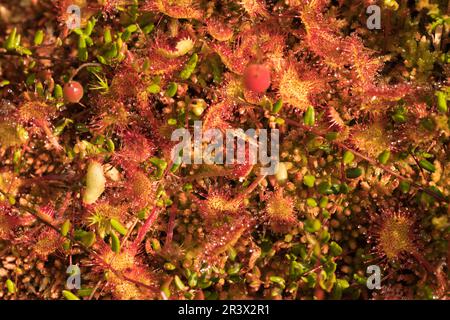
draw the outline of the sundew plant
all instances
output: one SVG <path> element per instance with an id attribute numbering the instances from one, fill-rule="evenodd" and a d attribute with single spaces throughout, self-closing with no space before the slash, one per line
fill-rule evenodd
<path id="1" fill-rule="evenodd" d="M 0 299 L 176 299 L 261 299 L 294 300 L 361 299 L 446 299 L 449 292 L 450 236 L 449 89 L 449 5 L 447 0 L 234 0 L 1 0 L 0 13 Z M 172 152 L 179 142 L 172 133 L 181 129 L 194 135 L 194 122 L 220 137 L 231 130 L 266 132 L 271 160 L 277 159 L 274 172 L 261 170 L 266 163 L 250 161 L 250 146 L 256 140 L 241 134 L 240 162 L 213 162 L 226 147 L 208 136 L 200 141 L 200 161 L 179 162 L 189 148 Z"/>

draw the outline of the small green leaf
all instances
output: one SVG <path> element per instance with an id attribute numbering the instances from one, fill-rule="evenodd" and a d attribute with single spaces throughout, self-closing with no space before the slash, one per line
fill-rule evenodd
<path id="1" fill-rule="evenodd" d="M 336 140 L 338 136 L 338 132 L 330 132 L 326 133 L 325 137 L 328 141 L 332 141 Z"/>
<path id="2" fill-rule="evenodd" d="M 15 27 L 11 32 L 6 39 L 4 46 L 7 50 L 13 50 L 17 47 L 16 40 L 17 29 Z"/>
<path id="3" fill-rule="evenodd" d="M 173 174 L 174 173 L 181 167 L 181 163 L 175 164 L 177 163 L 173 164 L 170 170 Z"/>
<path id="4" fill-rule="evenodd" d="M 138 26 L 135 24 L 131 24 L 133 25 L 129 25 L 126 29 L 126 31 L 127 31 L 131 33 L 133 33 L 137 31 L 138 30 Z"/>
<path id="5" fill-rule="evenodd" d="M 314 107 L 310 106 L 309 106 L 306 111 L 304 117 L 304 124 L 308 126 L 313 126 L 315 123 L 315 112 Z"/>
<path id="6" fill-rule="evenodd" d="M 115 150 L 115 146 L 113 141 L 111 140 L 113 139 L 108 138 L 106 141 L 108 151 L 110 152 L 114 152 Z"/>
<path id="7" fill-rule="evenodd" d="M 285 281 L 282 277 L 276 276 L 271 276 L 270 275 L 269 280 L 272 282 L 278 284 L 283 290 L 285 287 Z"/>
<path id="8" fill-rule="evenodd" d="M 304 224 L 306 232 L 313 233 L 317 231 L 321 228 L 321 222 L 317 219 L 307 219 Z"/>
<path id="9" fill-rule="evenodd" d="M 328 197 L 322 197 L 319 202 L 319 206 L 322 208 L 326 208 L 328 204 Z"/>
<path id="10" fill-rule="evenodd" d="M 409 183 L 405 181 L 401 181 L 399 184 L 399 186 L 400 190 L 404 193 L 408 193 L 410 189 L 410 185 Z"/>
<path id="11" fill-rule="evenodd" d="M 40 97 L 44 97 L 44 91 L 45 93 L 44 88 L 42 82 L 38 81 L 35 86 L 35 88 L 37 93 Z"/>
<path id="12" fill-rule="evenodd" d="M 166 96 L 171 97 L 175 96 L 176 92 L 177 94 L 177 89 L 178 87 L 176 83 L 174 82 L 172 82 L 172 84 L 171 82 L 166 90 Z"/>
<path id="13" fill-rule="evenodd" d="M 102 56 L 97 56 L 98 63 L 99 62 L 102 64 L 108 64 L 108 63 L 104 57 Z"/>
<path id="14" fill-rule="evenodd" d="M 120 241 L 117 235 L 113 232 L 110 233 L 111 239 L 111 248 L 113 252 L 118 253 L 120 252 L 121 244 L 120 246 Z"/>
<path id="15" fill-rule="evenodd" d="M 315 176 L 311 175 L 305 175 L 303 178 L 303 184 L 308 187 L 312 188 L 314 186 L 315 180 Z"/>
<path id="16" fill-rule="evenodd" d="M 61 85 L 57 84 L 56 83 L 55 88 L 53 94 L 55 99 L 59 99 L 63 98 L 63 90 Z"/>
<path id="17" fill-rule="evenodd" d="M 155 251 L 159 251 L 161 248 L 160 242 L 156 239 L 152 239 L 151 244 L 153 250 Z"/>
<path id="18" fill-rule="evenodd" d="M 169 262 L 166 262 L 164 265 L 164 269 L 170 271 L 172 271 L 176 269 L 176 266 L 173 264 Z"/>
<path id="19" fill-rule="evenodd" d="M 347 280 L 343 279 L 337 279 L 336 283 L 333 289 L 333 298 L 336 299 L 341 299 L 342 295 L 342 292 L 349 287 L 349 284 Z"/>
<path id="20" fill-rule="evenodd" d="M 106 59 L 114 59 L 112 58 L 118 57 L 117 56 L 119 52 L 119 48 L 117 44 L 117 42 L 113 42 L 115 43 L 109 44 L 107 47 L 109 48 L 103 53 L 103 57 Z"/>
<path id="21" fill-rule="evenodd" d="M 85 29 L 84 32 L 85 35 L 90 36 L 94 28 L 97 21 L 94 17 L 93 19 L 92 19 L 88 21 Z"/>
<path id="22" fill-rule="evenodd" d="M 132 34 L 130 31 L 126 30 L 121 34 L 121 39 L 126 42 L 127 41 L 129 40 Z"/>
<path id="23" fill-rule="evenodd" d="M 345 183 L 343 183 L 339 185 L 339 192 L 343 194 L 347 194 L 348 193 L 350 189 L 348 185 Z"/>
<path id="24" fill-rule="evenodd" d="M 76 28 L 71 31 L 80 36 L 84 34 L 83 32 L 84 31 L 79 28 Z"/>
<path id="25" fill-rule="evenodd" d="M 86 37 L 82 35 L 78 39 L 78 49 L 88 48 L 87 47 L 86 40 Z"/>
<path id="26" fill-rule="evenodd" d="M 63 246 L 62 244 L 64 250 L 68 251 L 70 248 L 71 241 L 68 239 L 67 239 L 63 242 Z"/>
<path id="27" fill-rule="evenodd" d="M 235 261 L 235 260 L 237 256 L 237 252 L 233 247 L 229 247 L 231 248 L 228 248 L 228 256 L 231 261 Z"/>
<path id="28" fill-rule="evenodd" d="M 10 81 L 8 80 L 3 80 L 1 81 L 0 82 L 0 88 L 1 88 L 10 84 Z"/>
<path id="29" fill-rule="evenodd" d="M 83 35 L 81 35 L 78 40 L 78 59 L 82 61 L 86 61 L 88 58 L 88 54 L 86 42 L 86 37 Z"/>
<path id="30" fill-rule="evenodd" d="M 86 247 L 90 247 L 95 243 L 96 237 L 95 233 L 91 232 L 89 232 L 83 231 L 81 234 L 80 240 Z"/>
<path id="31" fill-rule="evenodd" d="M 181 79 L 185 80 L 189 79 L 192 74 L 194 71 L 197 65 L 198 60 L 198 56 L 195 52 L 190 58 L 183 70 L 181 71 L 180 76 Z"/>
<path id="32" fill-rule="evenodd" d="M 341 255 L 343 250 L 342 249 L 335 241 L 332 241 L 329 246 L 330 253 L 334 256 L 337 256 Z"/>
<path id="33" fill-rule="evenodd" d="M 158 168 L 157 173 L 156 175 L 158 179 L 160 179 L 164 173 L 165 169 L 167 168 L 168 164 L 164 159 L 160 159 L 156 157 L 152 157 L 149 161 L 150 163 L 154 165 Z"/>
<path id="34" fill-rule="evenodd" d="M 106 27 L 104 31 L 104 43 L 107 44 L 112 42 L 112 40 L 111 29 L 108 27 Z"/>
<path id="35" fill-rule="evenodd" d="M 446 113 L 448 109 L 447 102 L 447 94 L 446 96 L 445 92 L 439 91 L 437 93 L 436 91 L 437 101 L 437 109 L 442 113 Z"/>
<path id="36" fill-rule="evenodd" d="M 392 115 L 392 120 L 393 118 L 394 122 L 399 123 L 405 123 L 407 119 L 406 116 L 406 115 L 399 113 L 394 113 L 396 114 Z"/>
<path id="37" fill-rule="evenodd" d="M 27 76 L 25 83 L 29 86 L 32 86 L 34 84 L 36 77 L 37 76 L 33 73 L 29 75 L 28 74 L 28 78 Z"/>
<path id="38" fill-rule="evenodd" d="M 382 164 L 383 164 L 383 165 L 387 163 L 390 157 L 390 151 L 388 150 L 386 150 L 382 152 L 378 157 L 378 161 Z"/>
<path id="39" fill-rule="evenodd" d="M 80 300 L 80 298 L 79 298 L 71 292 L 66 290 L 63 290 L 62 293 L 64 297 L 68 300 Z"/>
<path id="40" fill-rule="evenodd" d="M 419 161 L 419 166 L 426 170 L 430 172 L 435 172 L 436 169 L 434 165 L 430 162 L 424 159 L 423 159 Z"/>
<path id="41" fill-rule="evenodd" d="M 70 229 L 71 225 L 70 220 L 67 219 L 63 224 L 62 223 L 61 229 L 60 231 L 62 236 L 67 236 L 68 233 Z"/>
<path id="42" fill-rule="evenodd" d="M 196 287 L 197 285 L 197 277 L 198 277 L 196 273 L 194 271 L 189 277 L 188 281 L 188 285 L 191 287 Z"/>
<path id="43" fill-rule="evenodd" d="M 235 275 L 239 274 L 239 273 L 241 269 L 241 264 L 237 263 L 236 263 L 230 267 L 227 271 L 227 274 L 231 276 L 231 275 Z"/>
<path id="44" fill-rule="evenodd" d="M 16 287 L 13 281 L 9 279 L 7 279 L 6 282 L 6 286 L 9 293 L 12 294 L 16 293 Z"/>
<path id="45" fill-rule="evenodd" d="M 18 166 L 20 163 L 21 162 L 22 154 L 21 150 L 16 150 L 15 152 L 14 150 L 13 158 L 13 162 L 15 166 Z"/>
<path id="46" fill-rule="evenodd" d="M 169 287 L 172 280 L 170 277 L 169 280 L 164 282 L 162 286 L 161 287 L 161 291 L 165 296 L 167 299 L 170 298 L 171 294 L 170 287 Z"/>
<path id="47" fill-rule="evenodd" d="M 92 288 L 82 288 L 78 290 L 77 291 L 78 296 L 83 297 L 88 297 L 92 294 L 93 290 Z"/>
<path id="48" fill-rule="evenodd" d="M 32 55 L 32 51 L 30 49 L 23 47 L 20 46 L 16 48 L 17 53 L 21 54 L 22 55 Z"/>
<path id="49" fill-rule="evenodd" d="M 333 192 L 331 188 L 331 186 L 328 182 L 324 181 L 319 184 L 317 188 L 319 193 L 327 195 L 330 194 L 334 193 Z"/>
<path id="50" fill-rule="evenodd" d="M 309 207 L 317 207 L 317 205 L 318 205 L 316 200 L 312 198 L 307 198 L 306 203 Z"/>
<path id="51" fill-rule="evenodd" d="M 320 235 L 320 240 L 324 243 L 328 242 L 329 241 L 331 237 L 330 233 L 326 230 L 323 230 Z"/>
<path id="52" fill-rule="evenodd" d="M 200 117 L 203 113 L 205 109 L 205 105 L 200 101 L 197 101 L 199 102 L 191 103 L 191 109 L 194 115 L 197 115 L 195 116 Z"/>
<path id="53" fill-rule="evenodd" d="M 38 30 L 35 34 L 34 41 L 34 45 L 37 46 L 41 45 L 44 39 L 44 34 L 43 30 Z"/>
<path id="54" fill-rule="evenodd" d="M 78 55 L 78 59 L 81 61 L 87 61 L 88 59 L 88 53 L 87 48 L 81 48 L 80 50 L 79 48 Z"/>
<path id="55" fill-rule="evenodd" d="M 113 218 L 110 221 L 110 223 L 112 227 L 113 228 L 122 235 L 126 235 L 128 231 L 119 221 Z"/>
<path id="56" fill-rule="evenodd" d="M 347 151 L 344 152 L 343 157 L 343 163 L 345 164 L 349 164 L 353 161 L 355 157 L 353 153 L 352 152 L 347 150 Z"/>
<path id="57" fill-rule="evenodd" d="M 350 179 L 354 179 L 357 178 L 362 175 L 362 169 L 357 167 L 355 168 L 350 168 L 346 170 L 346 177 Z"/>
<path id="58" fill-rule="evenodd" d="M 20 47 L 19 46 L 21 41 L 21 36 L 19 33 L 17 36 L 16 34 L 14 48 Z"/>
<path id="59" fill-rule="evenodd" d="M 177 274 L 176 276 L 175 274 L 174 280 L 175 284 L 178 289 L 183 291 L 187 290 L 187 288 Z"/>
<path id="60" fill-rule="evenodd" d="M 160 92 L 161 90 L 160 86 L 157 84 L 151 84 L 151 85 L 147 87 L 147 92 L 152 94 L 156 94 Z"/>
<path id="61" fill-rule="evenodd" d="M 142 28 L 142 31 L 145 33 L 143 34 L 148 34 L 153 31 L 153 30 L 155 26 L 153 23 L 151 23 Z"/>
<path id="62" fill-rule="evenodd" d="M 277 100 L 273 106 L 272 111 L 274 114 L 279 112 L 283 106 L 283 103 L 281 99 L 280 99 L 278 100 Z"/>

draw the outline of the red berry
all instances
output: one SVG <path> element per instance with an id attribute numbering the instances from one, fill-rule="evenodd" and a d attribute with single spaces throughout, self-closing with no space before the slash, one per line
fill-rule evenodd
<path id="1" fill-rule="evenodd" d="M 63 89 L 63 93 L 65 101 L 72 103 L 77 103 L 82 99 L 84 92 L 82 85 L 79 82 L 75 81 L 71 81 L 66 84 L 65 85 Z"/>
<path id="2" fill-rule="evenodd" d="M 250 64 L 246 69 L 244 73 L 244 84 L 247 89 L 257 93 L 262 93 L 266 91 L 270 86 L 271 82 L 270 71 L 268 67 L 262 64 Z"/>

